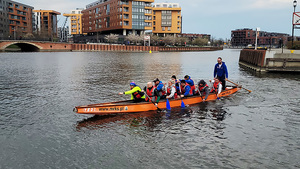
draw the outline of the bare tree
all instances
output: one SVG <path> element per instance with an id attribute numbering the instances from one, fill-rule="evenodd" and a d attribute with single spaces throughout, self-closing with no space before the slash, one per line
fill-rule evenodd
<path id="1" fill-rule="evenodd" d="M 176 37 L 169 35 L 166 36 L 161 39 L 164 41 L 165 45 L 174 45 L 176 40 Z"/>
<path id="2" fill-rule="evenodd" d="M 115 34 L 109 34 L 111 35 L 106 35 L 105 38 L 109 43 L 116 43 L 119 37 L 119 35 Z"/>
<path id="3" fill-rule="evenodd" d="M 142 41 L 143 41 L 144 36 L 142 35 L 140 36 L 131 34 L 129 35 L 125 38 L 125 39 L 132 43 L 136 44 Z"/>
<path id="4" fill-rule="evenodd" d="M 208 44 L 208 39 L 197 37 L 199 38 L 194 39 L 192 42 L 193 45 L 202 46 L 204 46 Z"/>

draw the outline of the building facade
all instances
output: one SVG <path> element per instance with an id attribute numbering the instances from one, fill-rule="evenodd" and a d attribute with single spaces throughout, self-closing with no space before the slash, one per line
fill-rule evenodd
<path id="1" fill-rule="evenodd" d="M 53 10 L 33 10 L 35 19 L 33 20 L 35 21 L 34 28 L 34 33 L 35 33 L 42 36 L 46 36 L 50 38 L 54 38 L 58 37 L 57 24 L 57 15 L 58 15 L 62 14 L 58 12 Z"/>
<path id="2" fill-rule="evenodd" d="M 153 33 L 159 36 L 164 36 L 169 34 L 172 35 L 176 35 L 181 33 L 182 31 L 182 25 L 181 8 L 178 3 L 156 3 L 155 5 L 154 3 L 153 14 Z"/>
<path id="3" fill-rule="evenodd" d="M 6 38 L 13 39 L 22 39 L 22 37 L 29 33 L 31 34 L 33 29 L 33 26 L 32 11 L 34 8 L 28 5 L 9 0 L 0 0 L 0 38 L 3 39 L 8 39 Z"/>
<path id="4" fill-rule="evenodd" d="M 82 15 L 84 15 L 80 12 L 84 9 L 82 8 L 77 8 L 76 10 L 72 10 L 70 14 L 63 14 L 63 16 L 65 16 L 69 18 L 70 18 L 70 20 L 69 31 L 71 35 L 78 35 L 83 34 L 82 25 Z"/>
<path id="5" fill-rule="evenodd" d="M 239 29 L 231 31 L 231 45 L 234 46 L 247 46 L 249 45 L 253 46 L 255 45 L 256 37 L 256 31 L 251 29 L 246 28 L 244 29 Z M 258 33 L 257 42 L 258 46 L 265 47 L 269 47 L 267 46 L 274 47 L 279 46 L 281 39 L 283 42 L 283 44 L 286 44 L 289 36 L 289 34 L 279 33 L 271 32 L 261 31 Z"/>
<path id="6" fill-rule="evenodd" d="M 155 0 L 99 0 L 86 6 L 86 9 L 82 11 L 82 19 L 83 33 L 86 33 L 90 35 L 94 35 L 99 33 L 103 34 L 107 34 L 112 33 L 124 35 L 131 34 L 144 34 L 145 30 L 152 30 L 152 13 L 153 15 L 152 8 L 153 10 L 152 4 Z"/>

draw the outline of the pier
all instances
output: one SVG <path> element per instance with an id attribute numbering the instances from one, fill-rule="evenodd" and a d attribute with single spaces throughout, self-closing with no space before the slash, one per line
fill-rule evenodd
<path id="1" fill-rule="evenodd" d="M 300 51 L 295 50 L 279 49 L 265 50 L 243 49 L 240 54 L 239 63 L 241 66 L 259 72 L 300 72 Z"/>

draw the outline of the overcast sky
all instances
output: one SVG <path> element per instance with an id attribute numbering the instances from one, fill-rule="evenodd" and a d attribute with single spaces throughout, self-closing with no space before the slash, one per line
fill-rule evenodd
<path id="1" fill-rule="evenodd" d="M 293 0 L 155 0 L 155 3 L 167 2 L 172 3 L 179 3 L 182 9 L 183 23 L 183 33 L 191 33 L 210 34 L 215 38 L 227 38 L 229 39 L 231 35 L 231 30 L 246 28 L 256 29 L 256 27 L 260 27 L 262 31 L 286 33 L 291 34 L 292 25 Z M 32 6 L 36 9 L 40 9 L 55 10 L 62 13 L 69 13 L 72 9 L 79 8 L 85 8 L 86 5 L 97 0 L 20 0 L 14 0 L 31 6 Z M 63 24 L 64 17 L 60 17 L 59 26 Z M 295 11 L 300 11 L 300 0 L 298 6 Z M 300 33 L 295 29 L 295 33 L 298 37 Z"/>

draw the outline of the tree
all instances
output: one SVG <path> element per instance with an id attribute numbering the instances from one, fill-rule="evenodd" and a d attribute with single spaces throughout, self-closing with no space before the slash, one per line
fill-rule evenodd
<path id="1" fill-rule="evenodd" d="M 160 37 L 159 37 L 155 35 L 150 35 L 150 42 L 152 46 L 157 46 L 160 42 Z"/>
<path id="2" fill-rule="evenodd" d="M 175 43 L 180 46 L 184 46 L 186 42 L 188 44 L 189 43 L 189 39 L 184 37 L 177 37 Z"/>
<path id="3" fill-rule="evenodd" d="M 119 37 L 119 35 L 115 34 L 109 34 L 111 35 L 106 35 L 105 38 L 109 43 L 116 43 Z"/>
<path id="4" fill-rule="evenodd" d="M 141 36 L 131 34 L 129 35 L 125 38 L 125 39 L 132 43 L 137 44 L 139 42 L 143 41 L 143 37 L 144 39 L 143 35 Z"/>
<path id="5" fill-rule="evenodd" d="M 192 42 L 193 45 L 202 46 L 204 46 L 208 44 L 208 39 L 204 38 L 203 38 L 197 37 L 199 38 L 194 39 Z"/>
<path id="6" fill-rule="evenodd" d="M 176 40 L 176 37 L 169 35 L 166 36 L 162 38 L 162 39 L 166 46 L 167 45 L 174 45 Z"/>

